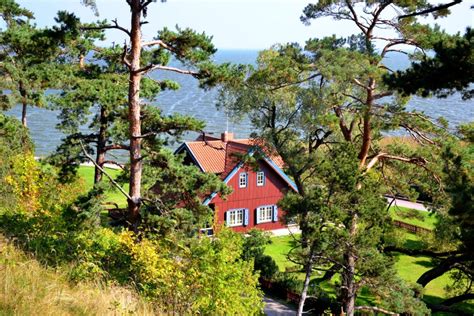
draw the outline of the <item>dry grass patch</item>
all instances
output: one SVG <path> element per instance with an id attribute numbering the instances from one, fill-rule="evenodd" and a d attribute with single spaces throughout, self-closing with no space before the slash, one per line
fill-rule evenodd
<path id="1" fill-rule="evenodd" d="M 154 315 L 158 314 L 151 305 L 139 297 L 133 290 L 118 286 L 106 286 L 101 283 L 80 283 L 74 285 L 67 281 L 64 271 L 48 269 L 42 266 L 35 260 L 27 256 L 6 241 L 0 235 L 0 315 L 123 315 L 127 314 L 146 315 Z"/>

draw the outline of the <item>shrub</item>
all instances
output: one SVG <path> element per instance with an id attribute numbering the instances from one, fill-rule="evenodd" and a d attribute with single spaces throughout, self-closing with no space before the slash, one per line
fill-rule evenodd
<path id="1" fill-rule="evenodd" d="M 274 287 L 279 291 L 286 294 L 286 291 L 290 291 L 296 293 L 300 293 L 303 287 L 303 281 L 297 279 L 296 275 L 289 273 L 284 272 L 280 272 L 275 275 L 274 280 Z"/>
<path id="2" fill-rule="evenodd" d="M 260 276 L 268 280 L 274 279 L 273 278 L 279 270 L 279 269 L 275 261 L 271 256 L 267 255 L 261 255 L 257 257 L 256 256 L 254 263 L 254 268 L 256 271 L 260 271 Z"/>

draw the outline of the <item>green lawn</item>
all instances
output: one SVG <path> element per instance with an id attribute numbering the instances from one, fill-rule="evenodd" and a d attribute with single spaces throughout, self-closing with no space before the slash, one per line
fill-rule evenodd
<path id="1" fill-rule="evenodd" d="M 395 266 L 401 278 L 409 282 L 415 283 L 420 276 L 434 265 L 431 258 L 424 256 L 410 256 L 397 253 L 395 255 L 396 261 Z M 295 264 L 288 261 L 287 256 L 288 251 L 293 247 L 294 241 L 293 237 L 290 236 L 272 237 L 272 243 L 266 247 L 265 254 L 272 256 L 279 267 L 280 271 L 284 271 L 289 268 L 293 271 L 299 269 Z M 449 275 L 444 275 L 429 283 L 425 289 L 425 298 L 428 302 L 433 303 L 441 302 L 446 295 L 445 290 L 446 285 L 450 284 L 450 279 Z M 412 248 L 417 246 L 422 242 L 418 236 L 405 232 L 406 247 Z M 373 299 L 367 291 L 363 291 L 358 298 L 357 304 L 363 304 L 370 303 Z M 330 283 L 325 282 L 320 285 L 330 296 L 335 296 L 334 290 Z M 474 302 L 470 303 L 465 303 L 458 305 L 468 312 L 474 312 Z M 304 272 L 296 272 L 298 279 L 304 280 Z M 339 276 L 335 276 L 331 282 L 333 285 Z M 322 276 L 315 273 L 314 279 Z"/>
<path id="2" fill-rule="evenodd" d="M 412 210 L 408 208 L 396 206 L 392 206 L 389 211 L 391 216 L 394 220 L 398 220 L 406 223 L 433 230 L 434 229 L 438 219 L 435 213 L 428 212 L 424 211 L 420 211 Z M 418 216 L 415 217 L 409 217 L 412 212 Z"/>
<path id="3" fill-rule="evenodd" d="M 84 180 L 86 191 L 90 190 L 93 186 L 94 172 L 94 167 L 90 166 L 80 166 L 78 172 L 79 177 Z M 116 189 L 113 189 L 107 192 L 105 202 L 112 202 L 116 203 L 121 207 L 127 206 L 126 199 L 120 191 Z M 120 170 L 108 168 L 104 168 L 106 172 L 115 179 L 120 174 Z M 128 192 L 129 185 L 127 184 L 122 186 L 125 191 Z M 103 176 L 105 181 L 109 181 L 107 177 Z"/>

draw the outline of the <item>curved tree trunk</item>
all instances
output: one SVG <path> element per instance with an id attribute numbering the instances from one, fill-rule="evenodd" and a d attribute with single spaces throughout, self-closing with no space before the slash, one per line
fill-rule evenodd
<path id="1" fill-rule="evenodd" d="M 466 300 L 474 300 L 474 293 L 466 293 L 464 294 L 450 298 L 446 300 L 441 303 L 443 305 L 448 306 L 465 301 Z"/>
<path id="2" fill-rule="evenodd" d="M 463 255 L 461 256 L 457 256 L 449 257 L 440 262 L 438 265 L 422 274 L 418 279 L 417 283 L 425 287 L 428 283 L 444 274 L 445 273 L 454 268 L 455 264 L 463 261 L 472 260 L 471 256 L 467 255 Z"/>

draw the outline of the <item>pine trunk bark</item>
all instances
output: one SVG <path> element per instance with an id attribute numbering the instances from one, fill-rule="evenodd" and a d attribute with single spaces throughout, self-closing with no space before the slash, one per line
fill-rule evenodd
<path id="1" fill-rule="evenodd" d="M 363 121 L 362 142 L 360 151 L 358 157 L 360 161 L 360 165 L 361 167 L 365 165 L 367 157 L 368 156 L 372 140 L 371 119 L 372 115 L 371 111 L 374 103 L 374 98 L 375 80 L 370 78 L 369 83 L 369 87 L 367 91 L 366 103 L 365 105 L 366 107 L 364 112 Z"/>
<path id="2" fill-rule="evenodd" d="M 22 100 L 22 113 L 21 122 L 24 127 L 27 127 L 27 116 L 26 118 L 27 112 L 27 106 L 26 102 L 23 102 Z"/>
<path id="3" fill-rule="evenodd" d="M 19 83 L 19 90 L 21 98 L 22 107 L 22 111 L 21 122 L 24 127 L 27 127 L 27 99 L 26 97 L 27 95 L 23 85 L 23 83 L 21 80 Z"/>
<path id="4" fill-rule="evenodd" d="M 343 305 L 344 310 L 347 316 L 354 316 L 355 301 L 357 288 L 355 282 L 355 273 L 356 255 L 352 245 L 352 241 L 351 240 L 348 246 L 344 255 L 344 268 L 341 273 L 342 279 L 342 296 L 341 298 Z M 352 219 L 350 231 L 350 235 L 351 239 L 355 238 L 357 231 L 357 222 L 358 218 L 357 214 L 353 214 Z"/>
<path id="5" fill-rule="evenodd" d="M 301 316 L 303 313 L 304 306 L 307 295 L 310 279 L 312 274 L 313 262 L 313 258 L 312 260 L 313 254 L 311 249 L 310 258 L 305 267 L 305 278 L 304 283 L 303 290 L 301 294 L 298 306 L 297 315 L 297 316 Z"/>
<path id="6" fill-rule="evenodd" d="M 142 12 L 140 0 L 133 0 L 130 5 L 131 9 L 131 34 L 130 38 L 131 42 L 130 59 L 129 92 L 128 100 L 129 106 L 128 118 L 129 122 L 130 146 L 130 181 L 129 194 L 131 198 L 128 202 L 128 222 L 131 229 L 136 230 L 140 219 L 139 212 L 141 201 L 141 180 L 142 172 L 141 149 L 141 123 L 140 114 L 141 110 L 140 99 L 140 90 L 141 74 L 138 70 L 140 69 L 141 47 L 141 26 L 140 21 Z"/>
<path id="7" fill-rule="evenodd" d="M 106 110 L 101 106 L 100 113 L 100 123 L 99 132 L 97 140 L 96 157 L 96 162 L 98 166 L 103 167 L 105 160 L 106 150 L 105 150 L 107 139 L 107 133 L 106 135 L 108 122 L 107 114 Z M 102 173 L 97 166 L 95 167 L 94 184 L 99 183 L 102 179 Z"/>

